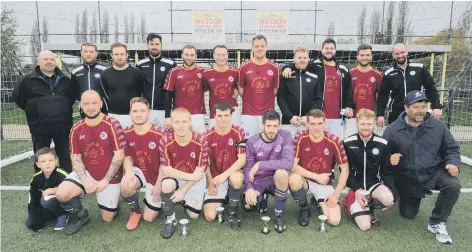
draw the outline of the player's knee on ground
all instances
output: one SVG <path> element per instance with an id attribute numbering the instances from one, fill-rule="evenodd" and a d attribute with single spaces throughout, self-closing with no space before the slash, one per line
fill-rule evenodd
<path id="1" fill-rule="evenodd" d="M 326 203 L 320 203 L 321 208 L 322 206 L 323 214 L 327 216 L 328 218 L 327 222 L 332 226 L 337 226 L 340 224 L 341 218 L 341 214 L 340 207 L 338 204 L 336 207 L 332 208 L 327 206 Z"/>
<path id="2" fill-rule="evenodd" d="M 175 181 L 172 179 L 166 179 L 162 181 L 161 190 L 162 193 L 170 193 L 174 191 L 175 191 L 176 187 L 177 186 Z"/>
<path id="3" fill-rule="evenodd" d="M 399 203 L 400 212 L 401 216 L 407 219 L 414 219 L 418 213 L 421 201 L 421 199 L 402 197 L 400 195 L 400 205 Z"/>
<path id="4" fill-rule="evenodd" d="M 204 210 L 204 216 L 206 220 L 210 222 L 215 220 L 216 218 L 216 209 L 214 209 L 211 207 L 205 207 Z"/>
<path id="5" fill-rule="evenodd" d="M 303 185 L 303 178 L 300 174 L 292 173 L 289 177 L 289 186 L 292 191 L 295 191 L 300 189 Z"/>
<path id="6" fill-rule="evenodd" d="M 243 185 L 244 179 L 244 175 L 240 172 L 236 172 L 232 174 L 231 174 L 229 178 L 229 182 L 232 188 L 233 187 L 235 189 L 240 189 Z"/>
<path id="7" fill-rule="evenodd" d="M 355 218 L 355 222 L 360 230 L 365 231 L 371 228 L 371 220 L 369 215 L 362 215 L 360 216 L 356 216 Z"/>
<path id="8" fill-rule="evenodd" d="M 160 212 L 157 212 L 147 208 L 145 208 L 143 215 L 143 220 L 147 222 L 153 222 L 157 217 L 159 213 Z"/>
<path id="9" fill-rule="evenodd" d="M 199 215 L 198 213 L 195 213 L 189 210 L 187 210 L 187 212 L 188 216 L 192 219 L 196 219 L 200 216 Z"/>
<path id="10" fill-rule="evenodd" d="M 61 183 L 56 191 L 56 199 L 61 202 L 65 202 L 71 200 L 72 198 L 70 192 L 65 188 L 61 187 L 62 184 Z"/>
<path id="11" fill-rule="evenodd" d="M 116 212 L 111 212 L 102 210 L 100 214 L 101 214 L 102 220 L 107 223 L 108 223 L 112 222 L 115 216 L 116 216 Z"/>

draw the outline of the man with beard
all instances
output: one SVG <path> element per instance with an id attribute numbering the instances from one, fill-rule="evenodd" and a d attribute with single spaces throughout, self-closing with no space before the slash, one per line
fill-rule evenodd
<path id="1" fill-rule="evenodd" d="M 274 211 L 275 219 L 275 228 L 276 232 L 281 233 L 285 231 L 286 227 L 283 217 L 285 202 L 288 196 L 288 171 L 291 170 L 293 163 L 293 147 L 290 132 L 280 129 L 280 115 L 274 110 L 268 110 L 262 115 L 263 132 L 248 139 L 246 146 L 246 163 L 243 169 L 245 186 L 244 185 L 245 195 L 242 200 L 244 209 L 248 211 L 256 209 L 260 213 L 265 213 L 267 210 L 268 194 L 272 194 L 275 199 L 275 207 Z"/>
<path id="2" fill-rule="evenodd" d="M 205 87 L 209 92 L 209 99 L 210 115 L 209 128 L 215 126 L 215 115 L 213 109 L 215 105 L 221 102 L 228 102 L 233 108 L 232 119 L 231 124 L 239 126 L 241 121 L 241 114 L 237 106 L 237 95 L 238 71 L 228 66 L 227 62 L 228 58 L 228 51 L 225 45 L 216 45 L 213 50 L 213 56 L 215 63 L 212 68 L 208 69 L 203 72 L 203 80 Z"/>
<path id="3" fill-rule="evenodd" d="M 294 64 L 291 66 L 298 70 L 293 72 L 291 78 L 280 78 L 281 85 L 277 95 L 278 104 L 282 113 L 282 129 L 285 129 L 291 132 L 292 138 L 295 137 L 296 133 L 306 129 L 307 120 L 306 115 L 311 109 L 321 109 L 322 105 L 322 96 L 319 79 L 316 74 L 306 70 L 309 60 L 308 50 L 304 48 L 298 47 L 294 52 Z"/>
<path id="4" fill-rule="evenodd" d="M 113 66 L 102 72 L 101 79 L 105 91 L 106 97 L 109 102 L 108 107 L 109 116 L 113 117 L 119 121 L 122 127 L 127 127 L 133 125 L 129 113 L 130 110 L 129 101 L 134 97 L 143 95 L 143 86 L 145 81 L 143 75 L 139 69 L 128 64 L 128 57 L 127 46 L 119 42 L 116 42 L 111 45 L 111 50 L 113 61 Z"/>
<path id="5" fill-rule="evenodd" d="M 346 137 L 356 133 L 358 128 L 356 125 L 356 112 L 363 108 L 375 111 L 375 101 L 380 88 L 381 79 L 382 75 L 381 72 L 371 66 L 372 56 L 372 46 L 365 44 L 360 44 L 357 49 L 357 56 L 358 66 L 349 70 L 352 80 L 353 98 L 356 108 L 354 109 L 353 118 L 348 119 L 346 125 Z"/>
<path id="6" fill-rule="evenodd" d="M 102 73 L 107 67 L 101 65 L 97 63 L 98 50 L 96 44 L 88 42 L 86 42 L 81 45 L 81 55 L 83 62 L 83 64 L 72 71 L 71 79 L 72 85 L 76 86 L 79 89 L 80 95 L 87 90 L 94 90 L 99 93 L 101 97 L 103 102 L 103 106 L 100 110 L 107 115 L 107 102 L 105 98 L 106 97 L 102 83 L 100 78 Z M 80 114 L 83 119 L 85 115 L 81 109 Z"/>
<path id="7" fill-rule="evenodd" d="M 241 120 L 241 127 L 245 130 L 247 138 L 259 133 L 261 129 L 262 114 L 269 109 L 274 109 L 274 99 L 280 84 L 279 71 L 278 65 L 266 58 L 267 46 L 267 40 L 265 36 L 261 35 L 257 35 L 252 40 L 252 51 L 254 54 L 254 58 L 242 64 L 239 70 L 239 92 L 242 97 L 243 104 Z"/>
<path id="8" fill-rule="evenodd" d="M 91 220 L 86 209 L 82 207 L 81 199 L 83 195 L 96 193 L 96 195 L 101 217 L 104 222 L 111 222 L 117 214 L 118 210 L 120 194 L 120 181 L 122 173 L 122 163 L 125 156 L 126 141 L 120 123 L 115 119 L 100 112 L 102 102 L 98 93 L 93 90 L 87 90 L 82 95 L 80 105 L 84 112 L 86 117 L 75 124 L 72 129 L 70 135 L 70 150 L 73 170 L 59 186 L 56 193 L 56 197 L 66 211 L 70 213 L 70 217 L 67 225 L 64 229 L 65 234 L 71 235 L 77 232 Z"/>
<path id="9" fill-rule="evenodd" d="M 315 109 L 310 111 L 307 115 L 308 125 L 308 129 L 298 133 L 294 140 L 294 144 L 295 156 L 293 164 L 292 172 L 289 179 L 290 191 L 294 199 L 299 203 L 300 211 L 298 222 L 301 226 L 308 226 L 311 213 L 309 204 L 306 196 L 308 189 L 312 193 L 314 198 L 322 209 L 322 213 L 327 216 L 327 221 L 330 225 L 335 226 L 339 225 L 341 218 L 341 210 L 339 204 L 339 198 L 346 184 L 349 173 L 348 161 L 346 155 L 342 142 L 337 136 L 325 131 L 326 125 L 325 114 L 320 110 Z M 334 178 L 332 169 L 334 161 L 339 165 L 341 172 L 335 187 L 334 189 L 333 182 Z"/>
<path id="10" fill-rule="evenodd" d="M 432 112 L 432 116 L 436 118 L 440 117 L 442 113 L 441 109 L 442 107 L 439 100 L 439 95 L 433 78 L 426 67 L 421 63 L 412 63 L 407 60 L 408 52 L 406 46 L 402 43 L 398 43 L 393 46 L 392 55 L 395 61 L 394 66 L 385 71 L 380 88 L 380 91 L 377 98 L 377 122 L 380 127 L 385 125 L 384 115 L 385 109 L 390 96 L 391 99 L 388 112 L 388 122 L 389 124 L 395 121 L 403 110 L 404 105 L 403 101 L 409 91 L 420 90 L 425 89 L 425 93 L 427 97 L 431 102 Z"/>
<path id="11" fill-rule="evenodd" d="M 415 90 L 408 93 L 404 100 L 404 106 L 405 112 L 401 113 L 397 120 L 387 127 L 383 136 L 388 142 L 389 148 L 394 157 L 391 158 L 392 164 L 398 160 L 398 165 L 394 167 L 395 185 L 399 193 L 399 207 L 401 216 L 408 219 L 414 219 L 419 210 L 421 199 L 425 197 L 425 193 L 431 194 L 431 190 L 438 190 L 439 193 L 427 227 L 430 232 L 435 233 L 438 241 L 445 244 L 452 244 L 452 239 L 446 230 L 446 223 L 459 197 L 461 185 L 457 177 L 459 173 L 459 166 L 461 162 L 459 146 L 450 132 L 444 124 L 426 111 L 428 99 L 423 92 Z"/>
<path id="12" fill-rule="evenodd" d="M 122 194 L 125 202 L 130 206 L 130 214 L 126 229 L 131 230 L 136 229 L 141 218 L 148 222 L 152 222 L 157 216 L 161 208 L 160 199 L 160 195 L 162 176 L 160 169 L 160 155 L 158 145 L 164 133 L 164 129 L 151 123 L 148 119 L 150 112 L 148 101 L 143 97 L 135 97 L 130 102 L 130 115 L 134 125 L 125 129 L 124 132 L 128 146 L 125 151 L 125 157 L 123 163 L 124 174 L 121 183 Z M 139 188 L 145 188 L 145 197 L 144 199 L 145 207 L 143 211 L 139 204 Z"/>
<path id="13" fill-rule="evenodd" d="M 144 97 L 151 103 L 149 119 L 154 124 L 162 126 L 164 125 L 165 113 L 164 109 L 165 93 L 163 86 L 167 75 L 171 69 L 178 65 L 173 60 L 163 57 L 161 52 L 162 48 L 162 36 L 155 33 L 149 33 L 146 39 L 147 43 L 147 48 L 149 53 L 149 57 L 143 59 L 138 62 L 137 68 L 142 71 L 146 81 L 144 88 Z"/>
<path id="14" fill-rule="evenodd" d="M 355 105 L 352 98 L 352 90 L 351 77 L 347 68 L 343 65 L 339 64 L 335 61 L 336 49 L 336 44 L 334 40 L 329 38 L 322 42 L 322 52 L 323 59 L 322 61 L 318 59 L 308 64 L 307 70 L 316 74 L 321 82 L 321 89 L 323 100 L 322 110 L 325 114 L 326 117 L 327 131 L 337 136 L 342 139 L 345 137 L 344 131 L 345 127 L 345 119 L 353 117 L 353 109 L 355 109 Z M 296 70 L 289 66 L 284 66 L 283 77 L 288 78 L 291 76 L 292 71 Z"/>
<path id="15" fill-rule="evenodd" d="M 165 125 L 167 129 L 171 129 L 171 110 L 182 107 L 189 111 L 191 115 L 192 130 L 202 133 L 205 131 L 205 127 L 204 116 L 206 112 L 204 101 L 204 96 L 203 73 L 204 69 L 194 65 L 197 58 L 197 49 L 192 45 L 186 45 L 182 50 L 183 66 L 178 66 L 169 71 L 165 81 L 164 88 L 166 90 L 165 105 Z"/>
<path id="16" fill-rule="evenodd" d="M 394 204 L 394 188 L 391 165 L 398 165 L 396 156 L 392 157 L 388 148 L 387 141 L 374 133 L 373 133 L 376 117 L 375 111 L 363 108 L 356 111 L 356 123 L 359 133 L 351 135 L 344 140 L 344 146 L 347 156 L 350 169 L 347 185 L 350 189 L 343 201 L 343 206 L 346 213 L 353 218 L 359 229 L 364 231 L 370 229 L 371 225 L 380 225 L 379 219 L 374 214 L 374 209 L 379 208 L 385 211 Z M 391 156 L 392 158 L 394 162 L 390 161 Z"/>

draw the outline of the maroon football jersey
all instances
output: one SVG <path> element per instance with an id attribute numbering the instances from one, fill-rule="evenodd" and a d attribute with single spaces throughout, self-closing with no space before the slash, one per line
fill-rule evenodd
<path id="1" fill-rule="evenodd" d="M 335 119 L 340 118 L 341 102 L 341 76 L 336 66 L 331 66 L 325 65 L 325 70 L 326 78 L 324 90 L 324 105 L 323 110 L 327 119 Z"/>
<path id="2" fill-rule="evenodd" d="M 350 74 L 352 79 L 353 99 L 356 106 L 353 117 L 355 118 L 357 111 L 363 108 L 368 109 L 375 111 L 375 103 L 377 95 L 380 89 L 381 80 L 382 74 L 377 70 L 373 68 L 367 72 L 362 72 L 357 68 L 350 69 Z"/>
<path id="3" fill-rule="evenodd" d="M 122 150 L 126 148 L 127 143 L 119 121 L 106 115 L 101 115 L 101 120 L 96 125 L 90 125 L 86 123 L 85 119 L 82 119 L 73 126 L 70 133 L 70 154 L 81 154 L 83 163 L 93 179 L 97 181 L 102 180 L 108 171 L 114 155 L 114 151 Z M 122 166 L 110 182 L 112 185 L 120 182 L 122 174 Z"/>
<path id="4" fill-rule="evenodd" d="M 280 74 L 279 67 L 273 62 L 269 60 L 266 64 L 260 65 L 255 64 L 251 59 L 239 67 L 239 86 L 244 89 L 242 100 L 243 100 L 243 104 L 242 115 L 261 115 L 266 111 L 274 108 L 274 98 L 275 100 L 274 88 L 279 88 L 280 82 Z"/>
<path id="5" fill-rule="evenodd" d="M 177 66 L 169 71 L 165 81 L 164 88 L 166 90 L 174 92 L 174 108 L 182 107 L 188 110 L 192 114 L 205 114 L 204 95 L 203 74 L 204 69 L 197 66 L 191 69 L 186 68 L 182 66 Z"/>
<path id="6" fill-rule="evenodd" d="M 124 132 L 128 146 L 125 151 L 126 156 L 132 156 L 134 165 L 142 170 L 145 177 L 147 183 L 155 184 L 158 176 L 160 164 L 160 160 L 159 145 L 160 140 L 163 136 L 164 132 L 164 128 L 152 124 L 150 130 L 145 133 L 141 134 L 135 132 L 134 125 L 129 127 L 124 130 Z"/>
<path id="7" fill-rule="evenodd" d="M 173 133 L 166 132 L 159 143 L 159 148 L 161 160 L 161 164 L 165 166 L 169 166 L 180 171 L 188 173 L 193 173 L 196 167 L 208 167 L 208 144 L 206 138 L 203 134 L 196 132 L 192 132 L 192 140 L 185 146 L 180 146 L 176 141 Z"/>
<path id="8" fill-rule="evenodd" d="M 324 173 L 332 173 L 333 159 L 335 159 L 337 164 L 339 165 L 347 163 L 347 157 L 341 140 L 336 136 L 325 131 L 325 135 L 322 141 L 317 143 L 313 142 L 310 138 L 308 129 L 298 133 L 297 134 L 294 140 L 295 158 L 299 158 L 299 165 L 308 171 L 319 174 Z M 330 185 L 333 181 L 333 177 L 329 181 Z M 316 181 L 309 179 L 316 183 Z"/>
<path id="9" fill-rule="evenodd" d="M 233 125 L 230 132 L 225 135 L 221 135 L 217 133 L 215 127 L 210 128 L 204 133 L 207 139 L 209 148 L 210 160 L 210 168 L 211 174 L 213 178 L 219 175 L 224 172 L 234 164 L 238 158 L 238 154 L 244 154 L 246 149 L 237 147 L 239 143 L 245 139 L 244 131 L 239 127 Z"/>
<path id="10" fill-rule="evenodd" d="M 209 98 L 210 118 L 213 119 L 215 115 L 214 114 L 214 107 L 216 103 L 223 102 L 227 102 L 233 107 L 237 107 L 237 101 L 233 97 L 234 91 L 237 87 L 238 79 L 238 70 L 230 68 L 224 72 L 220 72 L 213 68 L 203 71 L 203 81 L 206 89 L 209 90 Z"/>

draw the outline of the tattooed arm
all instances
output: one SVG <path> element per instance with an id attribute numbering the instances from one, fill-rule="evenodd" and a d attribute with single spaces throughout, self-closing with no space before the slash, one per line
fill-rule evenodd
<path id="1" fill-rule="evenodd" d="M 96 186 L 96 181 L 86 176 L 86 169 L 84 163 L 82 159 L 82 155 L 80 154 L 71 154 L 72 167 L 73 169 L 78 175 L 84 187 L 86 193 L 89 194 L 96 192 L 97 184 Z"/>
<path id="2" fill-rule="evenodd" d="M 123 149 L 115 151 L 114 150 L 114 155 L 107 173 L 106 174 L 104 178 L 97 183 L 97 192 L 102 192 L 108 184 L 110 182 L 121 167 L 125 154 Z"/>

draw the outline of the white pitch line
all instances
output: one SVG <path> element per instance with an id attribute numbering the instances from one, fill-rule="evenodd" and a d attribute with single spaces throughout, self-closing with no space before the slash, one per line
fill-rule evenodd
<path id="1" fill-rule="evenodd" d="M 0 190 L 5 191 L 27 191 L 29 190 L 29 186 L 0 186 Z M 472 193 L 472 188 L 462 188 L 461 191 L 463 193 Z M 347 193 L 347 189 L 343 189 L 343 194 L 345 194 Z M 432 192 L 436 194 L 440 192 L 438 191 L 433 190 Z M 143 188 L 139 191 L 143 192 L 145 191 Z"/>

